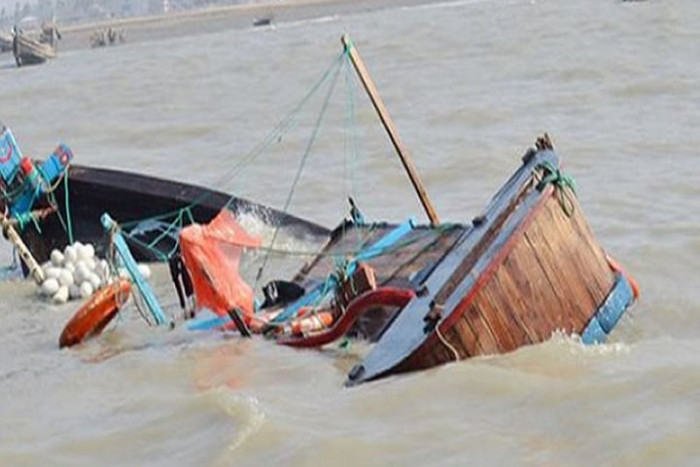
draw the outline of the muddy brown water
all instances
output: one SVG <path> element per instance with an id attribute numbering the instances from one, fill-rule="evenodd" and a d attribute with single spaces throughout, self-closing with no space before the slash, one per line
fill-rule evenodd
<path id="1" fill-rule="evenodd" d="M 642 298 L 616 328 L 609 345 L 584 347 L 567 335 L 505 355 L 473 360 L 344 390 L 345 373 L 367 348 L 361 344 L 315 352 L 286 349 L 261 340 L 244 341 L 232 335 L 148 329 L 131 309 L 99 338 L 72 350 L 57 350 L 58 334 L 78 304 L 56 307 L 38 300 L 30 282 L 0 283 L 0 465 L 694 465 L 699 454 L 700 362 L 700 238 L 700 166 L 698 159 L 700 116 L 700 17 L 695 0 L 642 1 L 455 1 L 328 15 L 277 23 L 274 28 L 238 27 L 176 38 L 136 41 L 108 49 L 68 49 L 47 65 L 16 69 L 7 55 L 0 56 L 0 120 L 12 127 L 26 154 L 45 155 L 61 140 L 73 148 L 79 163 L 133 170 L 211 185 L 282 208 L 325 96 L 314 98 L 287 132 L 242 171 L 235 168 L 303 96 L 340 51 L 340 34 L 350 32 L 370 69 L 443 220 L 470 221 L 516 167 L 521 154 L 543 130 L 551 133 L 568 172 L 576 178 L 580 201 L 599 240 L 641 282 Z M 368 219 L 425 218 L 365 98 L 341 76 L 288 209 L 331 227 L 347 213 L 345 195 L 351 192 Z M 154 285 L 167 310 L 177 311 L 165 269 L 155 268 Z M 346 125 L 349 96 L 356 96 L 357 125 Z M 10 249 L 1 245 L 0 264 L 10 263 Z M 280 265 L 269 276 L 289 274 Z M 356 148 L 347 135 L 358 134 Z M 253 277 L 254 264 L 244 270 Z"/>

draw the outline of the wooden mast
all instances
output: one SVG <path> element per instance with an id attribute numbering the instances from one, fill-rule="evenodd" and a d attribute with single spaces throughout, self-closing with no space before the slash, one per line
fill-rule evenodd
<path id="1" fill-rule="evenodd" d="M 370 76 L 357 50 L 347 34 L 342 36 L 341 40 L 358 75 L 396 151 L 432 225 L 439 225 L 439 218 L 430 200 L 413 163 L 402 143 L 395 127 L 373 81 Z"/>

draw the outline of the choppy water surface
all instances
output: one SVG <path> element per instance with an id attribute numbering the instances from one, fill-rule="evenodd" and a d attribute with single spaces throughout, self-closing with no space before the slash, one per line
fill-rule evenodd
<path id="1" fill-rule="evenodd" d="M 569 171 L 577 180 L 582 207 L 602 244 L 630 269 L 642 285 L 643 298 L 617 328 L 609 345 L 587 348 L 564 336 L 508 355 L 469 361 L 348 390 L 341 388 L 346 372 L 363 348 L 302 352 L 224 335 L 148 329 L 130 313 L 100 338 L 74 350 L 57 350 L 58 333 L 78 305 L 59 307 L 38 303 L 31 283 L 0 283 L 0 464 L 5 465 L 270 465 L 523 464 L 528 465 L 693 464 L 700 454 L 698 418 L 700 404 L 700 289 L 697 284 L 700 261 L 700 165 L 696 159 L 700 141 L 700 8 L 695 0 L 620 2 L 612 0 L 524 1 L 456 1 L 277 25 L 276 29 L 244 29 L 96 50 L 63 51 L 58 60 L 38 68 L 14 69 L 5 54 L 0 69 L 0 119 L 13 128 L 26 153 L 41 156 L 61 140 L 71 144 L 80 163 L 136 170 L 219 187 L 282 207 L 324 96 L 310 102 L 290 131 L 243 172 L 233 170 L 313 85 L 340 50 L 340 33 L 350 31 L 368 64 L 443 218 L 460 222 L 472 218 L 518 164 L 520 154 L 543 130 L 551 133 Z M 363 97 L 358 95 L 358 156 L 344 143 L 345 77 L 343 73 L 289 209 L 332 227 L 347 211 L 343 195 L 351 191 L 368 218 L 400 220 L 421 210 Z M 156 269 L 156 290 L 170 310 L 176 305 L 165 270 Z M 5 244 L 0 259 L 7 265 L 11 256 Z"/>

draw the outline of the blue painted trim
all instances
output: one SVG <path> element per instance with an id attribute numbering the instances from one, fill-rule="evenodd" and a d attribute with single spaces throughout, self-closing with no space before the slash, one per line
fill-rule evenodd
<path id="1" fill-rule="evenodd" d="M 626 278 L 621 274 L 617 274 L 615 282 L 604 302 L 600 306 L 593 317 L 589 322 L 581 335 L 582 340 L 584 344 L 604 343 L 608 335 L 614 328 L 628 307 L 634 301 L 632 288 Z"/>
<path id="2" fill-rule="evenodd" d="M 140 294 L 150 311 L 155 321 L 159 325 L 166 324 L 168 321 L 159 304 L 152 289 L 146 280 L 141 274 L 125 240 L 120 230 L 116 229 L 113 233 L 112 238 L 113 243 L 123 265 L 131 277 L 133 282 L 138 289 Z M 117 225 L 111 218 L 108 213 L 104 213 L 101 217 L 101 221 L 104 228 L 107 232 L 111 232 Z"/>
<path id="3" fill-rule="evenodd" d="M 611 332 L 627 308 L 633 301 L 633 293 L 630 285 L 626 279 L 622 274 L 617 274 L 616 281 L 608 296 L 595 315 L 601 326 L 608 335 Z"/>
<path id="4" fill-rule="evenodd" d="M 5 161 L 0 163 L 0 176 L 5 182 L 9 187 L 13 182 L 16 175 L 19 171 L 22 154 L 11 130 L 6 127 L 0 127 L 3 130 L 0 134 L 0 160 Z"/>
<path id="5" fill-rule="evenodd" d="M 187 329 L 191 331 L 206 331 L 216 329 L 224 326 L 233 321 L 228 317 L 216 317 L 214 318 L 210 318 L 191 321 L 187 326 Z"/>
<path id="6" fill-rule="evenodd" d="M 390 247 L 398 242 L 402 238 L 409 233 L 415 228 L 415 220 L 413 217 L 399 225 L 376 242 L 367 248 L 358 253 L 355 258 L 356 262 L 366 261 L 382 254 Z"/>
<path id="7" fill-rule="evenodd" d="M 607 339 L 607 335 L 596 316 L 593 316 L 584 330 L 581 334 L 581 339 L 584 344 L 588 345 L 605 343 Z"/>

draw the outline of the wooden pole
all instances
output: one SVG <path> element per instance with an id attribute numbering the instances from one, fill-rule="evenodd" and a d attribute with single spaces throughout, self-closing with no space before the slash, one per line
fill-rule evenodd
<path id="1" fill-rule="evenodd" d="M 431 202 L 409 155 L 402 143 L 395 127 L 374 83 L 369 74 L 357 50 L 348 35 L 343 35 L 341 40 L 358 75 L 400 159 L 416 192 L 425 211 L 432 225 L 439 225 L 439 218 Z"/>
<path id="2" fill-rule="evenodd" d="M 4 214 L 0 213 L 0 225 L 10 241 L 18 251 L 22 260 L 27 267 L 32 277 L 37 284 L 41 285 L 45 279 L 44 272 L 35 259 L 14 228 L 10 220 Z"/>

